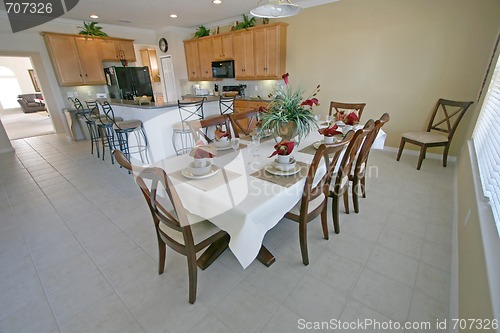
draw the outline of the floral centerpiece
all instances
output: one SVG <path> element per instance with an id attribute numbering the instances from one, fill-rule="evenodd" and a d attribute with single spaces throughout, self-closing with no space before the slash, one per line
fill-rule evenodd
<path id="1" fill-rule="evenodd" d="M 274 93 L 269 96 L 272 100 L 266 110 L 261 114 L 262 122 L 262 130 L 268 129 L 273 131 L 285 141 L 291 141 L 296 135 L 299 141 L 306 136 L 312 129 L 317 128 L 312 108 L 319 105 L 318 99 L 315 97 L 320 90 L 320 85 L 318 85 L 312 94 L 307 98 L 303 99 L 304 89 L 300 87 L 296 89 L 292 88 L 289 84 L 289 74 L 287 73 L 282 76 L 285 85 L 278 85 Z"/>

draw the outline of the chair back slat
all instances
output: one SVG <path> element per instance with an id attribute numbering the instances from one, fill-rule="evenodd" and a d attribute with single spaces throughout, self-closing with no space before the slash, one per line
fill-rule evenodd
<path id="1" fill-rule="evenodd" d="M 255 127 L 260 119 L 260 112 L 257 110 L 249 110 L 249 111 L 230 114 L 229 117 L 234 131 L 235 137 L 240 137 L 240 135 L 244 135 L 248 136 L 252 131 Z"/>
<path id="2" fill-rule="evenodd" d="M 448 100 L 440 98 L 438 101 L 434 109 L 430 120 L 427 128 L 427 132 L 433 130 L 448 134 L 447 135 L 448 139 L 450 142 L 459 124 L 465 113 L 473 102 L 464 102 Z"/>
<path id="3" fill-rule="evenodd" d="M 226 131 L 230 130 L 229 122 L 230 123 L 229 117 L 226 115 L 217 115 L 198 120 L 193 120 L 186 122 L 187 126 L 191 129 L 195 142 L 197 142 L 202 138 L 207 144 L 212 142 L 214 139 L 209 137 L 208 133 L 208 129 L 212 127 L 217 127 L 217 126 Z"/>
<path id="4" fill-rule="evenodd" d="M 180 118 L 182 122 L 185 122 L 193 120 L 200 120 L 204 118 L 204 113 L 203 108 L 205 97 L 199 100 L 194 102 L 182 102 L 178 99 L 178 106 Z"/>
<path id="5" fill-rule="evenodd" d="M 334 116 L 333 112 L 335 109 L 335 115 L 337 120 L 340 120 L 338 119 L 337 119 L 340 114 L 343 115 L 347 112 L 355 112 L 360 120 L 364 109 L 366 105 L 366 103 L 346 103 L 331 101 L 330 103 L 329 114 L 330 116 Z"/>

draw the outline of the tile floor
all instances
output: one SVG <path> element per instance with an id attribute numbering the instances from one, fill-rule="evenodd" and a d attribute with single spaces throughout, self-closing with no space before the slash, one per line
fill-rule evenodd
<path id="1" fill-rule="evenodd" d="M 187 301 L 187 271 L 184 257 L 168 251 L 166 273 L 157 275 L 157 246 L 150 215 L 131 176 L 116 166 L 90 155 L 88 142 L 68 142 L 64 136 L 49 135 L 13 141 L 17 153 L 0 155 L 0 333 L 45 332 L 287 332 L 300 331 L 299 319 L 309 322 L 350 321 L 370 319 L 383 323 L 390 321 L 434 322 L 447 318 L 449 313 L 454 164 L 444 169 L 437 160 L 425 160 L 421 172 L 415 169 L 416 157 L 405 156 L 397 163 L 393 153 L 374 151 L 370 158 L 371 176 L 368 180 L 368 197 L 361 200 L 361 213 L 341 214 L 341 233 L 324 241 L 319 223 L 309 224 L 310 265 L 306 267 L 301 262 L 296 224 L 285 219 L 266 235 L 265 244 L 277 257 L 276 263 L 268 268 L 256 261 L 244 270 L 228 250 L 207 271 L 199 271 L 197 303 L 190 305 Z M 391 332 L 368 326 L 364 329 L 344 330 L 350 332 Z M 405 332 L 437 332 L 433 330 L 412 329 Z M 315 332 L 334 331 L 324 327 Z"/>

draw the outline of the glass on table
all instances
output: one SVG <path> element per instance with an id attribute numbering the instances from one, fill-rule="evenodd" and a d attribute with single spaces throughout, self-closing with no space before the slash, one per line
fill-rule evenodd
<path id="1" fill-rule="evenodd" d="M 252 157 L 253 157 L 257 158 L 261 156 L 258 153 L 258 149 L 260 145 L 260 135 L 258 134 L 254 135 L 252 135 L 251 147 L 251 151 Z"/>
<path id="2" fill-rule="evenodd" d="M 326 115 L 326 116 L 325 120 L 328 126 L 329 128 L 332 121 L 332 115 Z"/>
<path id="3" fill-rule="evenodd" d="M 239 140 L 238 138 L 235 138 L 231 139 L 231 146 L 234 151 L 237 151 L 239 148 Z"/>

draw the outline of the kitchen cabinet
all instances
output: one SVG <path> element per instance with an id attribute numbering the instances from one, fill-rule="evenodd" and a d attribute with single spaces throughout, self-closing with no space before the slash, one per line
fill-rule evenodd
<path id="1" fill-rule="evenodd" d="M 233 43 L 231 34 L 226 34 L 222 35 L 217 35 L 212 37 L 212 41 L 213 55 L 213 61 L 222 60 L 233 59 Z"/>
<path id="2" fill-rule="evenodd" d="M 132 40 L 119 39 L 109 38 L 103 38 L 98 40 L 99 51 L 102 61 L 120 61 L 122 58 L 130 62 L 135 62 L 136 58 L 133 44 Z"/>
<path id="3" fill-rule="evenodd" d="M 255 74 L 254 69 L 254 50 L 253 35 L 253 31 L 248 30 L 241 32 L 235 33 L 233 36 L 233 53 L 235 65 L 235 79 L 253 79 Z"/>
<path id="4" fill-rule="evenodd" d="M 198 53 L 200 65 L 200 80 L 215 80 L 212 77 L 212 57 L 213 51 L 211 38 L 203 38 L 198 40 Z"/>
<path id="5" fill-rule="evenodd" d="M 188 41 L 184 41 L 185 53 L 186 62 L 188 75 L 188 80 L 192 81 L 199 80 L 201 76 L 200 64 L 198 52 L 198 44 L 197 40 L 190 40 Z"/>
<path id="6" fill-rule="evenodd" d="M 151 49 L 147 48 L 149 49 L 142 49 L 140 50 L 141 58 L 143 66 L 147 66 L 149 69 L 150 77 L 152 82 L 160 82 L 159 68 L 158 63 L 156 51 L 155 49 Z"/>
<path id="7" fill-rule="evenodd" d="M 260 29 L 254 30 L 254 42 L 258 47 L 255 48 L 255 77 L 259 79 L 270 79 L 272 78 L 279 79 L 286 69 L 285 65 L 286 61 L 285 55 L 286 51 L 286 30 L 281 24 Z"/>
<path id="8" fill-rule="evenodd" d="M 94 38 L 76 37 L 72 35 L 42 33 L 47 47 L 58 81 L 61 86 L 68 86 L 105 84 L 105 78 L 96 42 Z"/>

